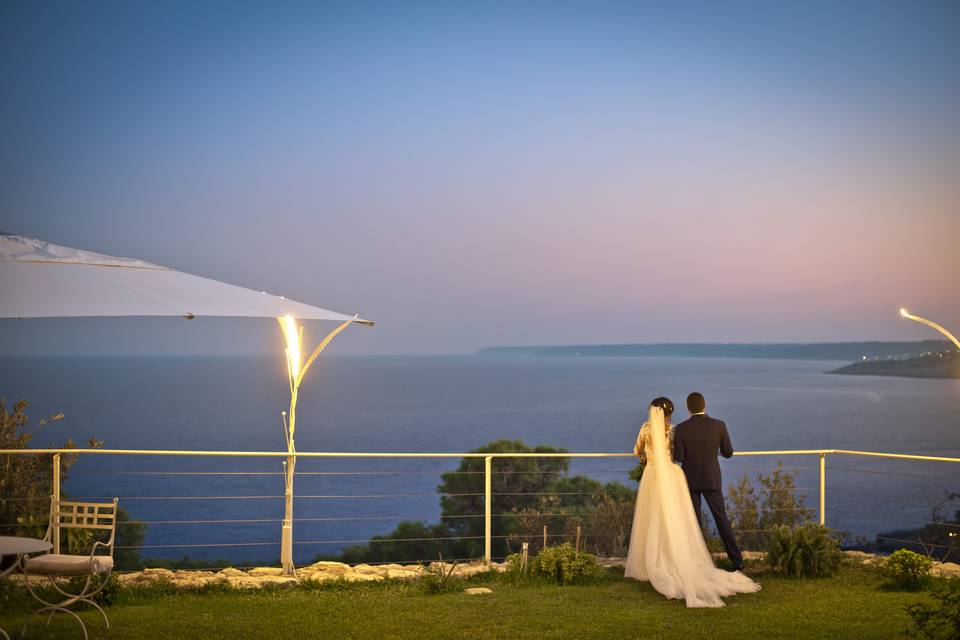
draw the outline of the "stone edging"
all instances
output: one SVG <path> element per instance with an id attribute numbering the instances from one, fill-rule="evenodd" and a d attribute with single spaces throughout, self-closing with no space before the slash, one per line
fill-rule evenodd
<path id="1" fill-rule="evenodd" d="M 428 572 L 423 565 L 405 565 L 395 564 L 373 565 L 364 564 L 354 565 L 329 561 L 322 561 L 296 570 L 296 577 L 283 576 L 280 567 L 259 567 L 244 571 L 231 567 L 219 571 L 201 570 L 171 570 L 159 568 L 148 568 L 138 572 L 116 574 L 122 585 L 148 585 L 156 583 L 167 583 L 184 589 L 197 588 L 212 584 L 223 584 L 237 588 L 262 588 L 268 585 L 291 586 L 300 582 L 306 584 L 316 584 L 337 580 L 352 582 L 371 582 L 389 579 L 415 579 Z M 452 576 L 468 577 L 488 570 L 484 563 L 455 564 Z M 504 564 L 494 563 L 491 569 L 501 571 L 505 569 Z M 434 562 L 429 567 L 439 569 L 440 563 Z M 448 562 L 445 566 L 448 572 L 451 566 Z"/>

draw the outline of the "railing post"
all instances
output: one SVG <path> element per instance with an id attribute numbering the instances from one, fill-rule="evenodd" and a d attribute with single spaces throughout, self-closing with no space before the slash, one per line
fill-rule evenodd
<path id="1" fill-rule="evenodd" d="M 826 468 L 826 453 L 822 452 L 819 455 L 819 522 L 820 526 L 825 526 L 825 504 L 826 482 L 826 476 L 825 472 Z"/>
<path id="2" fill-rule="evenodd" d="M 61 550 L 61 546 L 59 520 L 59 506 L 61 495 L 61 458 L 60 454 L 53 454 L 52 481 L 52 493 L 53 497 L 51 506 L 52 512 L 51 516 L 53 553 L 59 554 Z"/>
<path id="3" fill-rule="evenodd" d="M 485 456 L 485 496 L 484 507 L 485 511 L 484 515 L 485 521 L 484 548 L 484 556 L 486 564 L 489 568 L 492 562 L 492 493 L 492 456 Z"/>

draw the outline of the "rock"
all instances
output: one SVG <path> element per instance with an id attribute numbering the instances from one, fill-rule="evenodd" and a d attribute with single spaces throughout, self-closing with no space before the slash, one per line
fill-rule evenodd
<path id="1" fill-rule="evenodd" d="M 266 576 L 254 577 L 246 575 L 247 576 L 226 576 L 226 581 L 231 587 L 243 589 L 259 589 L 271 584 L 279 586 L 292 586 L 298 583 L 294 577 L 276 576 Z"/>
<path id="2" fill-rule="evenodd" d="M 304 577 L 304 582 L 321 583 L 338 579 L 340 576 L 328 573 L 316 571 Z"/>
<path id="3" fill-rule="evenodd" d="M 598 558 L 597 561 L 599 566 L 606 567 L 613 567 L 620 566 L 624 565 L 626 559 L 621 557 L 611 557 L 607 558 Z"/>
<path id="4" fill-rule="evenodd" d="M 138 572 L 116 574 L 123 585 L 146 585 L 161 581 L 168 582 L 179 588 L 194 589 L 210 584 L 223 583 L 235 588 L 246 589 L 256 589 L 271 585 L 288 586 L 296 584 L 298 579 L 304 582 L 317 584 L 339 579 L 351 582 L 362 582 L 381 581 L 385 579 L 415 579 L 424 573 L 423 565 L 402 565 L 394 563 L 376 566 L 367 564 L 360 564 L 353 567 L 339 562 L 321 561 L 297 570 L 297 578 L 282 575 L 282 569 L 275 567 L 258 567 L 247 572 L 234 568 L 225 568 L 217 572 L 205 570 L 171 570 L 159 568 L 151 568 Z M 455 573 L 460 576 L 468 576 L 488 570 L 483 563 L 456 565 Z M 492 568 L 502 570 L 506 565 L 493 563 Z M 444 566 L 448 572 L 452 565 L 448 563 Z"/>
<path id="5" fill-rule="evenodd" d="M 386 572 L 386 577 L 392 579 L 410 579 L 418 577 L 420 575 L 419 571 L 407 569 L 388 569 Z"/>
<path id="6" fill-rule="evenodd" d="M 859 561 L 862 565 L 871 565 L 884 562 L 884 558 L 878 555 L 856 550 L 848 550 L 844 552 L 846 556 Z"/>
<path id="7" fill-rule="evenodd" d="M 358 581 L 379 581 L 384 580 L 384 576 L 378 573 L 362 573 L 353 572 L 342 575 L 342 578 L 347 581 L 351 582 Z"/>
<path id="8" fill-rule="evenodd" d="M 290 587 L 298 584 L 298 580 L 291 576 L 260 576 L 256 578 L 260 585 L 260 586 L 271 585 Z"/>
<path id="9" fill-rule="evenodd" d="M 143 570 L 142 575 L 153 579 L 165 579 L 172 580 L 175 575 L 173 571 L 163 568 L 147 568 Z"/>
<path id="10" fill-rule="evenodd" d="M 385 573 L 378 567 L 365 564 L 360 564 L 352 567 L 351 570 L 352 573 L 369 574 L 380 574 Z"/>
<path id="11" fill-rule="evenodd" d="M 960 564 L 949 562 L 944 563 L 937 563 L 931 570 L 932 574 L 944 577 L 955 577 L 960 576 Z"/>
<path id="12" fill-rule="evenodd" d="M 225 580 L 228 585 L 233 588 L 244 589 L 253 587 L 250 577 L 225 576 Z"/>
<path id="13" fill-rule="evenodd" d="M 468 565 L 457 565 L 454 571 L 454 575 L 467 577 L 488 571 L 486 564 L 470 564 Z"/>
<path id="14" fill-rule="evenodd" d="M 114 574 L 121 584 L 128 584 L 126 583 L 136 584 L 146 582 L 143 572 L 133 572 L 131 573 L 120 573 Z"/>
<path id="15" fill-rule="evenodd" d="M 473 588 L 469 588 L 465 589 L 464 593 L 471 595 L 489 594 L 493 592 L 491 589 L 484 587 L 475 587 Z"/>
<path id="16" fill-rule="evenodd" d="M 346 573 L 350 570 L 350 566 L 344 563 L 329 561 L 319 561 L 303 569 L 299 570 L 302 573 L 311 573 L 317 571 L 322 571 L 326 573 L 338 575 Z"/>
<path id="17" fill-rule="evenodd" d="M 178 571 L 174 583 L 179 588 L 194 589 L 202 587 L 208 584 L 220 582 L 226 579 L 222 576 L 204 571 Z"/>

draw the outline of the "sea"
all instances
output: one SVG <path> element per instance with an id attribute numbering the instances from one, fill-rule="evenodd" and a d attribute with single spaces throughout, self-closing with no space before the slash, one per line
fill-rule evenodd
<path id="1" fill-rule="evenodd" d="M 473 356 L 335 356 L 322 356 L 302 381 L 295 441 L 300 452 L 465 452 L 500 438 L 565 448 L 571 452 L 629 452 L 652 398 L 665 394 L 677 405 L 676 419 L 685 417 L 684 398 L 695 389 L 706 396 L 709 414 L 726 421 L 736 451 L 839 449 L 960 457 L 960 381 L 831 375 L 824 373 L 847 363 L 826 361 L 707 358 Z M 0 357 L 0 393 L 9 403 L 26 398 L 35 448 L 61 444 L 70 436 L 82 447 L 93 436 L 107 449 L 234 451 L 285 451 L 281 411 L 287 410 L 289 391 L 281 358 L 254 356 L 166 356 L 84 357 Z M 81 455 L 64 482 L 64 492 L 78 499 L 116 498 L 133 519 L 148 523 L 141 557 L 223 559 L 237 565 L 273 562 L 279 557 L 280 521 L 284 512 L 281 458 Z M 457 469 L 458 458 L 366 458 L 300 459 L 295 482 L 295 560 L 301 564 L 389 532 L 402 520 L 439 521 L 441 473 Z M 872 458 L 837 454 L 827 456 L 826 524 L 872 541 L 881 532 L 923 527 L 948 491 L 960 492 L 960 463 Z M 770 472 L 779 464 L 795 474 L 798 491 L 809 506 L 817 508 L 819 463 L 817 455 L 738 456 L 721 462 L 725 483 Z M 629 485 L 630 458 L 573 459 L 569 472 Z M 40 424 L 41 418 L 61 413 L 64 418 Z M 960 504 L 945 505 L 950 517 Z"/>

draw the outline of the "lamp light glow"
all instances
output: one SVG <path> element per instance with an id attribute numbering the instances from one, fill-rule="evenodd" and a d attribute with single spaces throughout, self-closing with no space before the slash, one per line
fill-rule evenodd
<path id="1" fill-rule="evenodd" d="M 285 353 L 287 358 L 288 368 L 288 373 L 292 382 L 297 381 L 302 364 L 301 335 L 294 317 L 290 315 L 286 315 L 279 319 L 281 328 L 286 344 Z"/>
<path id="2" fill-rule="evenodd" d="M 932 321 L 922 317 L 909 313 L 905 308 L 901 308 L 900 311 L 901 316 L 905 318 L 933 328 L 949 339 L 957 348 L 960 352 L 960 341 L 955 336 L 940 325 Z"/>

